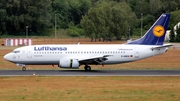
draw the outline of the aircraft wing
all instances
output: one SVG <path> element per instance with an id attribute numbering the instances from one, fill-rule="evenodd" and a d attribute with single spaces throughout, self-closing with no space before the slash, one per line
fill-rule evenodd
<path id="1" fill-rule="evenodd" d="M 174 46 L 170 44 L 165 44 L 161 46 L 156 46 L 151 48 L 151 50 L 158 49 L 166 47 Z"/>
<path id="2" fill-rule="evenodd" d="M 111 55 L 101 55 L 103 56 L 99 56 L 87 57 L 82 57 L 78 58 L 78 61 L 84 63 L 88 63 L 101 64 L 107 60 L 108 60 L 107 57 L 113 56 Z"/>

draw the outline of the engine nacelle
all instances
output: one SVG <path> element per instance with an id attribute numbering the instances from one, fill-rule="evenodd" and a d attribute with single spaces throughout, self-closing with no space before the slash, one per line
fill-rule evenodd
<path id="1" fill-rule="evenodd" d="M 60 59 L 59 63 L 59 67 L 62 68 L 75 68 L 73 69 L 79 68 L 79 61 L 76 59 Z"/>

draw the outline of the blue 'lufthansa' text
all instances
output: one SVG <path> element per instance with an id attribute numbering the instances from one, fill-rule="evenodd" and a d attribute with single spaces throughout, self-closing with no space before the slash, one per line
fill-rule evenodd
<path id="1" fill-rule="evenodd" d="M 41 47 L 34 47 L 34 51 L 67 51 L 67 47 L 51 47 L 47 46 L 43 46 Z"/>

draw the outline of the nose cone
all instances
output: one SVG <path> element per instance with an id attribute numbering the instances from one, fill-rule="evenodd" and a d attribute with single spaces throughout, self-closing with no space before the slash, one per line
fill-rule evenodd
<path id="1" fill-rule="evenodd" d="M 9 61 L 10 59 L 9 53 L 8 55 L 7 53 L 4 57 L 4 59 Z"/>

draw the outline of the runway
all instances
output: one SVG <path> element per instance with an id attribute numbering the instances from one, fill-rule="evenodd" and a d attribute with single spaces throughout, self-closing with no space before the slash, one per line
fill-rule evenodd
<path id="1" fill-rule="evenodd" d="M 180 70 L 93 70 L 89 71 L 79 70 L 29 70 L 25 71 L 19 70 L 0 70 L 0 76 L 180 76 Z"/>

